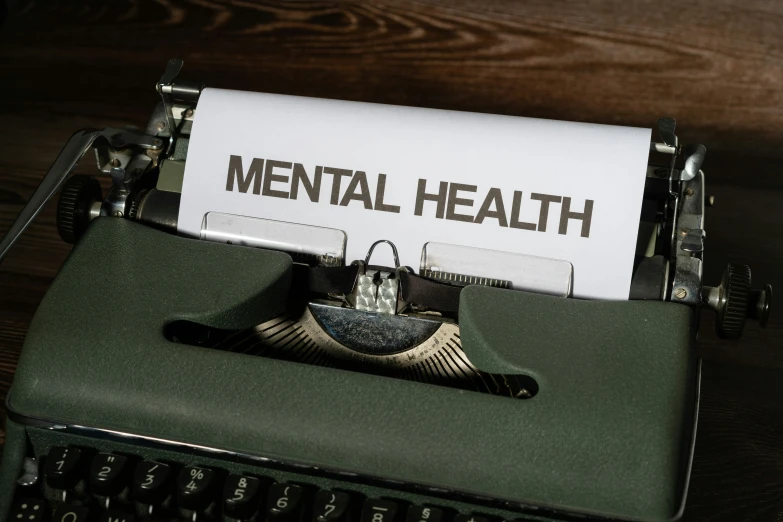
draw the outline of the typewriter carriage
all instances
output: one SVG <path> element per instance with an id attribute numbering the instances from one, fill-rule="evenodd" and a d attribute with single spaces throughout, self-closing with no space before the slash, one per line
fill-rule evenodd
<path id="1" fill-rule="evenodd" d="M 70 242 L 77 240 L 92 220 L 99 217 L 119 217 L 136 221 L 175 233 L 181 183 L 187 156 L 188 139 L 203 84 L 180 80 L 182 60 L 173 59 L 168 62 L 165 72 L 156 86 L 161 98 L 144 132 L 128 129 L 105 129 L 101 131 L 80 131 L 71 138 L 0 245 L 0 259 L 49 198 L 64 184 L 58 207 L 58 228 L 63 239 Z M 761 290 L 751 290 L 750 268 L 740 265 L 730 265 L 718 287 L 705 286 L 702 281 L 703 252 L 706 235 L 704 226 L 705 182 L 701 167 L 707 151 L 703 145 L 681 146 L 675 132 L 675 120 L 661 117 L 656 125 L 661 141 L 650 144 L 651 158 L 641 213 L 636 262 L 630 294 L 631 299 L 659 300 L 713 309 L 717 315 L 716 329 L 721 337 L 735 338 L 740 336 L 746 319 L 755 319 L 765 326 L 771 309 L 772 291 L 770 284 Z M 360 265 L 353 291 L 324 292 L 334 297 L 344 293 L 337 304 L 362 310 L 381 311 L 395 314 L 410 307 L 402 298 L 397 267 L 370 271 Z M 503 268 L 489 277 L 478 277 L 463 271 L 431 270 L 424 255 L 420 272 L 428 279 L 464 286 L 468 284 L 508 285 Z M 99 172 L 111 175 L 112 185 L 106 196 L 101 199 L 94 183 L 82 177 L 67 178 L 82 156 L 93 146 Z M 289 249 L 296 261 L 325 266 L 351 262 L 327 256 L 301 257 Z M 385 306 L 366 296 L 368 288 L 377 297 L 381 288 L 387 293 Z M 455 306 L 453 297 L 449 302 L 435 301 L 444 311 Z M 459 260 L 459 254 L 453 254 L 452 259 Z M 220 235 L 208 239 L 221 240 Z"/>

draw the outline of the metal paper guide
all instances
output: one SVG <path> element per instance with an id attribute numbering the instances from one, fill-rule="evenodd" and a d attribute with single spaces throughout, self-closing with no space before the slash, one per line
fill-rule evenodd
<path id="1" fill-rule="evenodd" d="M 428 263 L 435 251 L 442 260 L 447 252 L 459 267 L 479 267 L 497 260 L 514 271 L 516 281 L 535 281 L 539 292 L 563 295 L 563 281 L 572 286 L 571 295 L 579 298 L 628 299 L 650 144 L 650 130 L 642 129 L 256 93 L 206 88 L 202 93 L 193 123 L 178 220 L 180 234 L 272 248 L 277 244 L 309 237 L 315 244 L 297 249 L 338 264 L 363 259 L 376 241 L 385 240 L 396 246 L 400 264 L 447 281 L 449 263 Z M 487 268 L 462 276 L 505 278 Z M 242 240 L 247 230 L 254 230 L 252 239 Z M 386 261 L 379 249 L 373 261 Z"/>

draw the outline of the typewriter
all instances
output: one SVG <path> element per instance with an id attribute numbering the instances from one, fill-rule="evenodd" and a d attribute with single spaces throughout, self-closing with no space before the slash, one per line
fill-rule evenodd
<path id="1" fill-rule="evenodd" d="M 732 263 L 717 286 L 703 285 L 705 179 L 702 167 L 706 147 L 679 144 L 673 119 L 661 118 L 650 150 L 630 299 L 622 302 L 570 298 L 568 277 L 556 292 L 538 292 L 515 282 L 517 265 L 498 254 L 481 274 L 466 265 L 465 252 L 432 247 L 418 268 L 372 265 L 372 251 L 362 260 L 343 259 L 316 245 L 303 250 L 287 231 L 288 243 L 272 243 L 260 232 L 235 245 L 216 222 L 195 239 L 177 236 L 177 216 L 190 135 L 203 85 L 180 78 L 181 60 L 171 60 L 157 86 L 161 99 L 145 129 L 82 130 L 72 136 L 0 245 L 1 259 L 46 202 L 58 192 L 57 224 L 62 240 L 76 244 L 35 314 L 7 401 L 6 440 L 0 472 L 0 521 L 129 522 L 139 520 L 313 522 L 478 522 L 610 519 L 660 521 L 680 518 L 685 502 L 698 413 L 700 364 L 694 346 L 700 308 L 715 310 L 719 335 L 737 339 L 749 318 L 765 324 L 770 312 L 772 289 L 752 290 L 750 268 Z M 96 177 L 70 174 L 92 148 L 99 174 L 111 178 L 105 194 Z"/>

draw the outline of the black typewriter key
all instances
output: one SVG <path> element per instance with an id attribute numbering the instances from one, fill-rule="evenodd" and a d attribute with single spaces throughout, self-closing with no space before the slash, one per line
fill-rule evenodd
<path id="1" fill-rule="evenodd" d="M 48 522 L 50 512 L 44 500 L 36 499 L 21 499 L 9 513 L 9 521 L 14 522 Z"/>
<path id="2" fill-rule="evenodd" d="M 257 512 L 260 506 L 262 497 L 262 492 L 265 484 L 259 478 L 235 474 L 230 474 L 225 482 L 223 494 L 223 514 L 232 518 L 239 519 L 249 519 Z"/>
<path id="3" fill-rule="evenodd" d="M 444 517 L 444 513 L 440 508 L 417 506 L 413 505 L 408 508 L 406 518 L 406 522 L 441 522 Z"/>
<path id="4" fill-rule="evenodd" d="M 473 515 L 467 515 L 459 514 L 454 517 L 454 522 L 491 522 L 489 518 L 483 516 Z"/>
<path id="5" fill-rule="evenodd" d="M 215 491 L 215 485 L 216 479 L 214 471 L 208 468 L 192 467 L 184 467 L 179 474 L 177 486 L 177 496 L 179 505 L 184 509 L 193 510 L 204 510 L 209 506 L 213 499 Z"/>
<path id="6" fill-rule="evenodd" d="M 87 522 L 90 517 L 90 512 L 88 508 L 81 506 L 60 504 L 55 511 L 52 522 Z"/>
<path id="7" fill-rule="evenodd" d="M 55 446 L 51 448 L 46 458 L 45 475 L 46 482 L 51 488 L 65 490 L 74 488 L 80 480 L 83 472 L 81 464 L 84 454 L 80 448 Z"/>
<path id="8" fill-rule="evenodd" d="M 143 461 L 138 463 L 135 469 L 133 481 L 133 497 L 136 501 L 148 504 L 155 505 L 162 503 L 168 497 L 169 491 L 169 486 L 172 476 L 172 470 L 169 465 L 152 461 Z"/>
<path id="9" fill-rule="evenodd" d="M 98 518 L 98 522 L 135 522 L 135 516 L 129 513 L 117 511 L 106 511 Z"/>
<path id="10" fill-rule="evenodd" d="M 382 499 L 367 499 L 364 504 L 361 515 L 360 522 L 395 522 L 399 508 L 397 503 L 393 501 Z"/>
<path id="11" fill-rule="evenodd" d="M 345 522 L 349 519 L 351 499 L 350 495 L 346 493 L 321 490 L 316 493 L 313 505 L 313 516 L 315 522 Z"/>
<path id="12" fill-rule="evenodd" d="M 129 463 L 127 458 L 121 455 L 99 453 L 93 457 L 91 465 L 89 479 L 91 492 L 98 495 L 107 496 L 114 496 L 120 494 L 125 488 L 127 484 L 127 472 L 129 468 Z"/>
<path id="13" fill-rule="evenodd" d="M 299 486 L 287 484 L 281 484 L 277 483 L 272 485 L 269 489 L 267 500 L 267 522 L 298 522 L 303 518 L 305 505 L 304 498 L 304 489 Z"/>

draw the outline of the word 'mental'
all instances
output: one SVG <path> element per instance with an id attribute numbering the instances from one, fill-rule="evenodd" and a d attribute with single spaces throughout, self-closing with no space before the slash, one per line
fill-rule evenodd
<path id="1" fill-rule="evenodd" d="M 304 191 L 311 202 L 319 203 L 323 174 L 331 175 L 330 204 L 344 206 L 355 200 L 363 203 L 364 209 L 397 213 L 401 212 L 399 206 L 385 204 L 384 199 L 386 184 L 386 175 L 379 173 L 374 204 L 365 172 L 346 169 L 316 166 L 311 180 L 302 164 L 257 158 L 253 158 L 246 175 L 244 171 L 241 156 L 230 155 L 226 186 L 226 191 L 234 191 L 235 179 L 239 192 L 247 193 L 252 182 L 254 194 L 294 200 L 298 199 L 300 187 Z M 341 198 L 340 196 L 342 178 L 350 178 L 347 187 Z M 286 183 L 291 190 L 280 190 L 284 187 L 273 188 L 272 183 Z M 291 171 L 289 176 L 282 173 L 284 169 Z"/>
<path id="2" fill-rule="evenodd" d="M 225 190 L 231 192 L 237 189 L 241 194 L 252 190 L 252 194 L 287 199 L 307 198 L 314 203 L 320 203 L 322 184 L 329 194 L 329 205 L 347 206 L 354 201 L 361 203 L 366 210 L 394 213 L 401 213 L 401 206 L 385 202 L 387 174 L 378 174 L 375 193 L 370 191 L 367 175 L 364 171 L 318 166 L 311 170 L 312 177 L 302 164 L 268 159 L 253 158 L 246 172 L 240 155 L 230 155 Z M 434 209 L 434 218 L 481 224 L 489 220 L 495 220 L 498 226 L 546 233 L 551 206 L 560 205 L 558 233 L 565 236 L 570 221 L 581 221 L 580 237 L 589 238 L 594 204 L 593 200 L 585 199 L 582 212 L 572 210 L 572 199 L 568 197 L 531 192 L 526 199 L 530 202 L 538 202 L 538 219 L 536 223 L 523 221 L 520 216 L 523 204 L 523 192 L 515 190 L 511 196 L 504 196 L 499 188 L 490 188 L 483 199 L 472 199 L 470 193 L 477 193 L 479 187 L 472 185 L 439 181 L 437 191 L 428 192 L 427 179 L 419 179 L 414 201 L 414 215 L 418 216 L 431 215 Z M 476 206 L 479 211 L 472 211 Z"/>

